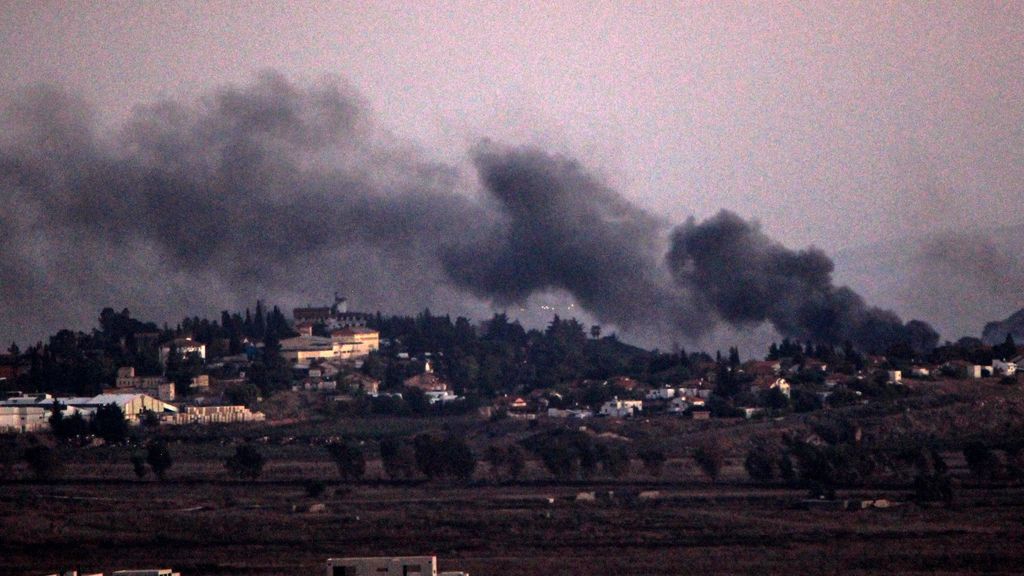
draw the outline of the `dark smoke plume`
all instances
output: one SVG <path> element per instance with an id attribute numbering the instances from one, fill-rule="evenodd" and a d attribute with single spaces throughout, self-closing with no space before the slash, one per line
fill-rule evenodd
<path id="1" fill-rule="evenodd" d="M 471 157 L 480 189 L 463 190 L 460 168 L 434 163 L 377 128 L 357 96 L 335 81 L 300 87 L 268 72 L 248 86 L 224 88 L 195 103 L 163 102 L 138 110 L 120 131 L 99 130 L 86 105 L 66 93 L 50 89 L 32 90 L 7 109 L 0 129 L 0 336 L 34 333 L 68 325 L 89 326 L 100 307 L 125 303 L 163 319 L 240 307 L 264 297 L 287 306 L 319 301 L 339 289 L 367 308 L 409 313 L 427 306 L 485 315 L 492 305 L 521 304 L 535 294 L 566 293 L 598 320 L 641 334 L 698 339 L 722 320 L 740 326 L 769 321 L 784 335 L 825 342 L 849 341 L 874 350 L 895 343 L 927 344 L 933 333 L 923 323 L 902 324 L 895 314 L 867 307 L 853 291 L 831 285 L 831 262 L 818 251 L 791 252 L 767 239 L 757 228 L 726 212 L 702 224 L 691 222 L 677 229 L 668 248 L 669 225 L 631 204 L 571 159 L 533 149 L 480 144 Z"/>
<path id="2" fill-rule="evenodd" d="M 676 289 L 658 261 L 665 224 L 634 206 L 586 172 L 576 162 L 534 150 L 503 150 L 485 146 L 475 154 L 474 162 L 483 185 L 500 217 L 496 227 L 480 242 L 446 255 L 447 270 L 455 282 L 474 294 L 503 303 L 522 302 L 533 293 L 556 289 L 571 293 L 577 302 L 602 320 L 627 328 L 658 326 L 663 330 L 697 334 L 706 326 L 701 314 L 690 305 L 688 295 Z"/>
<path id="3" fill-rule="evenodd" d="M 674 231 L 668 261 L 680 284 L 697 295 L 725 321 L 735 324 L 758 324 L 767 320 L 782 334 L 803 340 L 836 344 L 848 341 L 863 349 L 884 350 L 895 345 L 907 345 L 918 351 L 934 347 L 939 335 L 922 321 L 912 321 L 905 324 L 892 312 L 867 306 L 861 297 L 847 287 L 836 287 L 832 282 L 833 263 L 824 253 L 814 248 L 798 251 L 789 250 L 766 236 L 759 227 L 728 211 L 723 212 L 699 224 L 692 219 Z"/>
<path id="4" fill-rule="evenodd" d="M 334 82 L 299 88 L 275 74 L 264 74 L 248 87 L 223 89 L 192 105 L 165 102 L 137 111 L 124 128 L 114 133 L 99 132 L 84 103 L 55 89 L 34 89 L 9 108 L 0 129 L 0 281 L 3 299 L 0 322 L 4 332 L 38 334 L 39 327 L 88 326 L 101 306 L 124 303 L 167 319 L 249 305 L 262 296 L 287 305 L 321 301 L 336 289 L 385 309 L 409 310 L 413 306 L 457 304 L 465 298 L 445 285 L 437 257 L 447 242 L 460 240 L 465 221 L 482 221 L 477 204 L 454 192 L 457 171 L 395 146 L 371 123 L 358 99 Z"/>

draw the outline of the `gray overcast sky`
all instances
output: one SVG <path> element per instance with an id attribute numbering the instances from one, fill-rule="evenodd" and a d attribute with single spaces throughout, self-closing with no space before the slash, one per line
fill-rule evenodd
<path id="1" fill-rule="evenodd" d="M 1020 220 L 1024 163 L 1024 2 L 782 3 L 466 2 L 50 2 L 3 2 L 0 11 L 0 92 L 8 93 L 30 83 L 50 82 L 83 92 L 108 122 L 123 118 L 133 106 L 163 97 L 197 96 L 224 82 L 248 82 L 259 69 L 274 68 L 299 81 L 334 74 L 354 84 L 384 126 L 443 160 L 458 161 L 472 143 L 484 136 L 512 144 L 537 143 L 578 156 L 638 204 L 678 222 L 691 214 L 704 217 L 724 207 L 761 219 L 767 231 L 791 247 L 813 243 L 829 250 L 935 229 Z"/>

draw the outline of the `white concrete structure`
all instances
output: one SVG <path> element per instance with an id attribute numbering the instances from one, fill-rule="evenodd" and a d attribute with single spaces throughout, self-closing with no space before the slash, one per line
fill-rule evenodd
<path id="1" fill-rule="evenodd" d="M 675 397 L 677 392 L 675 388 L 667 387 L 659 388 L 648 391 L 645 397 L 649 400 L 667 400 Z"/>
<path id="2" fill-rule="evenodd" d="M 1018 365 L 1012 361 L 992 360 L 992 374 L 995 375 L 1011 376 L 1015 375 L 1018 369 Z"/>
<path id="3" fill-rule="evenodd" d="M 172 405 L 147 395 L 135 393 L 137 394 L 101 394 L 94 397 L 59 398 L 60 402 L 69 406 L 81 409 L 90 409 L 94 411 L 104 405 L 113 404 L 119 407 L 123 412 L 127 421 L 131 423 L 137 423 L 144 411 L 150 411 L 158 415 L 170 413 L 177 413 L 178 409 Z"/>
<path id="4" fill-rule="evenodd" d="M 684 397 L 680 396 L 670 400 L 667 412 L 675 414 L 680 414 L 685 412 L 692 407 L 702 407 L 706 405 L 704 399 L 696 397 Z"/>
<path id="5" fill-rule="evenodd" d="M 555 418 L 585 419 L 593 417 L 593 413 L 591 410 L 579 409 L 567 409 L 549 408 L 547 413 L 548 417 Z"/>
<path id="6" fill-rule="evenodd" d="M 162 423 L 174 425 L 190 424 L 234 423 L 243 422 L 260 422 L 265 421 L 265 415 L 261 412 L 254 412 L 242 405 L 228 405 L 224 406 L 187 406 L 184 413 L 167 414 L 161 419 Z"/>
<path id="7" fill-rule="evenodd" d="M 49 429 L 49 424 L 50 411 L 47 407 L 26 405 L 20 406 L 0 406 L 0 433 L 22 433 L 39 431 Z"/>
<path id="8" fill-rule="evenodd" d="M 620 418 L 633 416 L 642 412 L 643 404 L 642 400 L 621 400 L 616 397 L 612 400 L 604 403 L 601 407 L 599 413 L 603 416 L 616 417 Z"/>
<path id="9" fill-rule="evenodd" d="M 431 405 L 438 403 L 445 403 L 455 401 L 461 399 L 461 397 L 447 390 L 443 391 L 427 391 L 423 393 Z"/>
<path id="10" fill-rule="evenodd" d="M 421 556 L 417 557 L 389 557 L 345 558 L 331 558 L 327 560 L 326 576 L 438 576 L 436 556 Z"/>
<path id="11" fill-rule="evenodd" d="M 151 390 L 156 390 L 162 384 L 167 382 L 163 376 L 136 376 L 134 367 L 123 367 L 118 369 L 115 384 L 115 388 L 133 388 Z"/>
<path id="12" fill-rule="evenodd" d="M 281 341 L 281 355 L 293 363 L 300 363 L 312 360 L 354 360 L 365 358 L 370 352 L 378 349 L 379 343 L 379 333 L 373 330 L 356 327 L 336 331 L 331 338 L 305 335 L 287 339 Z"/>
<path id="13" fill-rule="evenodd" d="M 206 357 L 206 348 L 205 344 L 193 341 L 191 338 L 179 338 L 161 346 L 159 350 L 160 359 L 165 365 L 172 349 L 176 350 L 177 354 L 183 358 L 192 353 L 198 354 L 204 361 Z"/>

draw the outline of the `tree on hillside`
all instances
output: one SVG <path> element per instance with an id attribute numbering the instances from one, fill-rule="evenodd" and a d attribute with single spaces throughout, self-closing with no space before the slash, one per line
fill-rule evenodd
<path id="1" fill-rule="evenodd" d="M 505 464 L 507 457 L 507 452 L 502 446 L 494 445 L 489 445 L 485 451 L 484 460 L 489 464 L 493 478 L 499 478 L 501 475 L 501 469 Z"/>
<path id="2" fill-rule="evenodd" d="M 642 450 L 637 454 L 648 474 L 657 477 L 662 475 L 666 458 L 665 453 L 660 449 L 653 449 Z"/>
<path id="3" fill-rule="evenodd" d="M 171 455 L 165 442 L 161 440 L 157 440 L 149 443 L 147 447 L 146 460 L 158 480 L 164 480 L 167 472 L 173 464 Z"/>
<path id="4" fill-rule="evenodd" d="M 993 356 L 1002 360 L 1008 360 L 1016 356 L 1017 352 L 1017 347 L 1012 334 L 1007 333 L 1003 343 L 992 347 Z"/>
<path id="5" fill-rule="evenodd" d="M 744 463 L 744 467 L 751 479 L 760 482 L 768 482 L 774 477 L 776 465 L 776 460 L 775 456 L 768 447 L 759 445 L 751 449 L 748 453 Z"/>
<path id="6" fill-rule="evenodd" d="M 145 478 L 149 471 L 146 465 L 146 455 L 141 453 L 134 453 L 129 457 L 135 474 L 140 480 Z"/>
<path id="7" fill-rule="evenodd" d="M 412 477 L 416 466 L 414 453 L 407 443 L 396 437 L 385 437 L 380 442 L 379 449 L 383 468 L 391 479 L 404 479 Z"/>
<path id="8" fill-rule="evenodd" d="M 63 465 L 56 450 L 41 444 L 36 444 L 25 449 L 22 454 L 22 460 L 27 463 L 35 479 L 40 481 L 49 480 L 61 474 Z"/>
<path id="9" fill-rule="evenodd" d="M 427 434 L 422 434 L 414 438 L 413 444 L 417 468 L 430 479 L 439 478 L 455 478 L 469 481 L 476 467 L 476 458 L 467 444 L 460 438 L 449 436 L 439 439 Z"/>
<path id="10" fill-rule="evenodd" d="M 336 442 L 327 445 L 327 450 L 339 473 L 344 480 L 348 481 L 361 479 L 365 473 L 366 465 L 365 457 L 362 450 L 357 446 L 348 442 Z"/>
<path id="11" fill-rule="evenodd" d="M 710 441 L 702 444 L 697 447 L 693 454 L 693 458 L 705 475 L 714 482 L 718 479 L 724 462 L 725 456 L 724 451 L 718 443 Z"/>
<path id="12" fill-rule="evenodd" d="M 507 448 L 506 463 L 505 463 L 508 476 L 512 480 L 517 480 L 522 474 L 525 469 L 526 463 L 525 453 L 518 446 L 512 445 Z"/>
<path id="13" fill-rule="evenodd" d="M 630 462 L 629 454 L 624 446 L 617 446 L 599 445 L 597 452 L 602 470 L 605 474 L 617 479 L 623 477 L 629 472 Z"/>
<path id="14" fill-rule="evenodd" d="M 987 446 L 980 442 L 975 442 L 966 443 L 963 449 L 963 454 L 971 473 L 980 479 L 994 479 L 1002 475 L 1004 467 L 997 455 Z"/>
<path id="15" fill-rule="evenodd" d="M 112 403 L 100 406 L 93 417 L 91 423 L 92 432 L 97 436 L 109 443 L 119 443 L 124 441 L 128 437 L 129 431 L 129 426 L 123 411 L 118 405 Z"/>
<path id="16" fill-rule="evenodd" d="M 256 480 L 261 474 L 266 461 L 256 447 L 247 444 L 237 446 L 234 454 L 226 460 L 225 467 L 231 474 L 241 479 Z"/>
<path id="17" fill-rule="evenodd" d="M 492 475 L 496 479 L 500 479 L 504 476 L 511 480 L 517 479 L 521 474 L 525 468 L 525 456 L 520 448 L 515 445 L 504 447 L 496 445 L 490 445 L 486 450 L 484 459 L 490 466 Z"/>

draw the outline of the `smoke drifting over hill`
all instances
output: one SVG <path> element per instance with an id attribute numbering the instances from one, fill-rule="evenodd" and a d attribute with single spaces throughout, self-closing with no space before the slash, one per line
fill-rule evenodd
<path id="1" fill-rule="evenodd" d="M 922 321 L 912 321 L 905 324 L 892 312 L 867 306 L 862 298 L 848 287 L 836 287 L 832 282 L 833 262 L 821 251 L 813 248 L 799 251 L 789 250 L 766 236 L 756 224 L 745 221 L 733 213 L 724 211 L 702 223 L 691 220 L 674 231 L 668 261 L 679 282 L 701 298 L 728 323 L 753 324 L 768 321 L 782 334 L 815 342 L 838 343 L 849 341 L 864 348 L 883 350 L 893 345 L 905 344 L 916 350 L 925 350 L 937 344 L 938 334 Z"/>
<path id="2" fill-rule="evenodd" d="M 374 126 L 358 97 L 336 82 L 299 87 L 274 74 L 265 74 L 249 86 L 225 88 L 192 105 L 168 101 L 138 111 L 119 132 L 99 133 L 82 101 L 56 90 L 40 89 L 24 95 L 7 110 L 0 139 L 0 323 L 17 335 L 37 326 L 90 317 L 102 306 L 120 302 L 144 304 L 175 318 L 191 311 L 227 308 L 262 297 L 288 304 L 343 289 L 375 307 L 403 311 L 425 306 L 465 309 L 488 302 L 506 306 L 547 291 L 565 291 L 596 318 L 628 330 L 655 330 L 667 337 L 699 338 L 721 321 L 741 326 L 769 321 L 784 335 L 835 343 L 848 340 L 868 349 L 904 342 L 918 347 L 934 340 L 924 323 L 903 324 L 893 313 L 868 307 L 852 290 L 831 286 L 832 262 L 818 250 L 792 252 L 766 238 L 756 226 L 725 212 L 703 223 L 690 222 L 675 228 L 631 204 L 573 160 L 539 150 L 481 144 L 471 155 L 480 184 L 476 195 L 460 192 L 459 169 L 435 163 L 398 145 Z"/>

